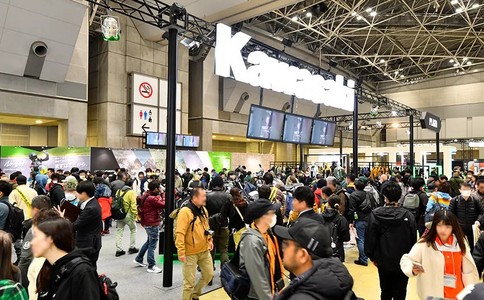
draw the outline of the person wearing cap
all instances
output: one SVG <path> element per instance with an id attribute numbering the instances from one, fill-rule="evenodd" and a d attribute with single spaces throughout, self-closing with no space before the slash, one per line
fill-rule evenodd
<path id="1" fill-rule="evenodd" d="M 412 213 L 404 207 L 400 207 L 398 202 L 401 197 L 402 191 L 398 183 L 393 182 L 389 182 L 382 187 L 382 193 L 385 199 L 385 206 L 376 209 L 370 214 L 368 226 L 365 233 L 365 253 L 378 269 L 381 292 L 381 299 L 387 299 L 404 300 L 406 296 L 408 278 L 399 268 L 400 260 L 403 255 L 409 252 L 417 240 L 417 231 L 415 219 Z"/>
<path id="2" fill-rule="evenodd" d="M 368 225 L 368 221 L 371 210 L 365 209 L 364 211 L 361 207 L 367 196 L 367 194 L 364 190 L 366 186 L 366 184 L 362 179 L 356 180 L 354 185 L 356 189 L 349 197 L 349 208 L 348 215 L 350 224 L 354 222 L 354 227 L 356 228 L 357 236 L 357 246 L 359 254 L 358 259 L 354 261 L 355 264 L 363 266 L 368 266 L 368 259 L 366 255 L 365 256 L 364 245 L 365 231 Z"/>
<path id="3" fill-rule="evenodd" d="M 76 191 L 78 182 L 77 179 L 73 176 L 67 176 L 65 180 L 64 186 L 65 188 L 65 199 L 71 203 L 72 204 L 76 206 L 79 204 L 79 200 L 77 199 L 77 195 Z"/>
<path id="4" fill-rule="evenodd" d="M 23 210 L 25 220 L 31 219 L 32 215 L 31 214 L 31 209 L 32 199 L 38 195 L 36 191 L 27 185 L 27 178 L 23 175 L 19 175 L 17 178 L 17 183 L 18 185 L 16 189 L 12 190 L 9 196 L 9 202 L 12 204 L 16 204 L 19 208 Z"/>
<path id="5" fill-rule="evenodd" d="M 315 202 L 314 192 L 312 191 L 310 187 L 306 186 L 301 186 L 296 189 L 294 193 L 294 197 L 292 205 L 293 205 L 293 210 L 297 215 L 297 219 L 304 218 L 308 218 L 316 221 L 322 224 L 325 222 L 322 216 L 314 211 L 313 207 Z M 293 224 L 295 220 L 289 223 L 289 228 Z"/>
<path id="6" fill-rule="evenodd" d="M 292 227 L 288 228 L 277 226 L 274 229 L 275 234 L 283 240 L 283 264 L 286 269 L 297 277 L 292 280 L 290 285 L 281 292 L 274 300 L 304 300 L 317 299 L 336 300 L 347 299 L 348 296 L 354 296 L 352 291 L 353 285 L 353 279 L 347 269 L 340 260 L 332 258 L 333 251 L 331 245 L 331 238 L 330 229 L 326 226 L 316 221 L 306 218 L 300 218 Z"/>
<path id="7" fill-rule="evenodd" d="M 277 208 L 267 199 L 260 198 L 249 204 L 243 221 L 251 225 L 246 231 L 242 233 L 241 240 L 239 244 L 240 258 L 240 263 L 239 267 L 246 270 L 250 280 L 250 290 L 247 299 L 254 299 L 267 300 L 272 299 L 277 292 L 283 288 L 283 269 L 278 240 L 271 232 L 271 228 L 276 225 L 277 218 L 275 212 Z"/>

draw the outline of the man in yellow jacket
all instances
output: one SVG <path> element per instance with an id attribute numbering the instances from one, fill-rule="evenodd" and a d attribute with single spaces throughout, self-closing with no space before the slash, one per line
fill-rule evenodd
<path id="1" fill-rule="evenodd" d="M 200 187 L 195 187 L 192 191 L 190 200 L 187 206 L 180 209 L 176 220 L 175 243 L 178 253 L 178 258 L 183 264 L 183 294 L 182 299 L 187 300 L 198 299 L 201 294 L 202 288 L 208 284 L 212 279 L 213 275 L 213 261 L 210 252 L 213 248 L 212 233 L 209 227 L 208 218 L 208 213 L 204 206 L 206 203 L 206 193 L 204 189 Z M 201 272 L 201 277 L 195 286 L 195 282 L 196 268 L 198 264 Z"/>

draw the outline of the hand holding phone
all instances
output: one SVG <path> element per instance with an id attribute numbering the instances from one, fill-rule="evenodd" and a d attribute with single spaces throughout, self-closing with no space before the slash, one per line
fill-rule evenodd
<path id="1" fill-rule="evenodd" d="M 424 269 L 422 265 L 420 263 L 414 262 L 413 261 L 413 266 L 412 271 L 414 275 L 418 275 L 422 273 L 424 273 Z"/>

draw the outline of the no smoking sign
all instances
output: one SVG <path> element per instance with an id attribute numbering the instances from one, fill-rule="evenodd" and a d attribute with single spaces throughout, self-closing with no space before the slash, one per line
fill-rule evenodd
<path id="1" fill-rule="evenodd" d="M 140 95 L 144 98 L 150 98 L 153 94 L 153 89 L 150 83 L 146 82 L 142 82 L 139 86 L 139 91 Z"/>

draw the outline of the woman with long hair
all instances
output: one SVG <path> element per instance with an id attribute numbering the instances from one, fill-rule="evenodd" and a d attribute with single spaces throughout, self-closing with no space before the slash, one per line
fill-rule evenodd
<path id="1" fill-rule="evenodd" d="M 229 212 L 229 227 L 233 234 L 234 242 L 236 249 L 240 241 L 241 235 L 246 229 L 245 223 L 244 221 L 244 217 L 248 204 L 241 194 L 239 189 L 234 187 L 230 190 L 230 194 L 232 197 L 232 206 Z"/>
<path id="2" fill-rule="evenodd" d="M 23 300 L 29 299 L 27 293 L 21 284 L 21 273 L 20 269 L 13 264 L 11 260 L 12 256 L 12 242 L 10 234 L 0 229 L 0 299 Z"/>
<path id="3" fill-rule="evenodd" d="M 71 222 L 61 217 L 56 211 L 52 210 L 43 209 L 34 217 L 32 230 L 33 234 L 33 238 L 31 242 L 31 246 L 34 257 L 44 257 L 46 260 L 37 278 L 37 285 L 38 299 L 52 299 L 55 295 L 55 299 L 85 300 L 92 299 L 100 299 L 100 290 L 96 271 L 92 265 L 83 250 L 74 249 L 75 245 L 73 233 L 73 228 Z M 84 251 L 93 251 L 90 248 Z"/>
<path id="4" fill-rule="evenodd" d="M 348 221 L 342 216 L 342 212 L 340 203 L 340 199 L 337 195 L 333 194 L 327 200 L 327 206 L 322 215 L 324 219 L 326 224 L 331 224 L 331 234 L 335 229 L 338 237 L 337 241 L 332 241 L 335 243 L 334 248 L 332 244 L 333 250 L 337 250 L 335 256 L 339 257 L 340 261 L 344 263 L 345 259 L 344 242 L 350 241 L 350 234 Z"/>
<path id="5" fill-rule="evenodd" d="M 402 258 L 400 263 L 403 273 L 410 277 L 417 277 L 417 291 L 420 298 L 425 299 L 432 297 L 451 299 L 455 299 L 459 292 L 463 290 L 465 286 L 479 282 L 479 278 L 477 269 L 471 254 L 469 245 L 455 215 L 451 212 L 446 210 L 440 210 L 435 213 L 430 230 L 413 246 L 409 254 L 405 254 Z"/>

